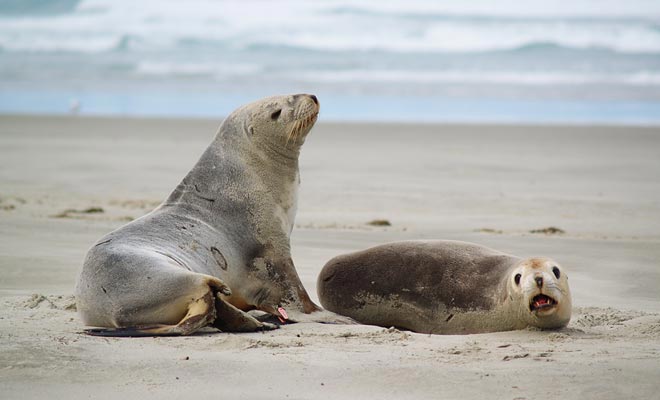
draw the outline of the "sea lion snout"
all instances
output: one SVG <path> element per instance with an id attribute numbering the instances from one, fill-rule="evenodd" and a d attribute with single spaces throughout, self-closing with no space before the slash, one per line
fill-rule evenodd
<path id="1" fill-rule="evenodd" d="M 313 117 L 317 116 L 320 110 L 320 107 L 318 99 L 315 95 L 311 94 L 300 94 L 294 96 L 294 103 L 292 106 L 294 109 L 294 118 L 297 120 L 308 120 Z"/>
<path id="2" fill-rule="evenodd" d="M 306 101 L 307 99 L 311 100 L 314 104 L 318 106 L 319 102 L 317 96 L 313 94 L 301 93 L 302 94 L 297 94 L 293 95 L 291 99 L 293 103 L 297 103 L 302 101 Z"/>
<path id="3" fill-rule="evenodd" d="M 541 288 L 543 285 L 543 277 L 541 276 L 536 276 L 534 279 L 536 283 L 537 287 Z"/>

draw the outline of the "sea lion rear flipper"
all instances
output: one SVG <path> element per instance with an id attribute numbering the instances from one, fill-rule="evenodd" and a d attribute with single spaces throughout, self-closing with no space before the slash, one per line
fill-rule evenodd
<path id="1" fill-rule="evenodd" d="M 271 324 L 266 322 L 262 322 L 245 312 L 235 307 L 217 296 L 215 302 L 216 318 L 212 325 L 216 328 L 226 332 L 249 332 L 278 329 L 277 325 Z"/>
<path id="2" fill-rule="evenodd" d="M 94 336 L 113 337 L 140 337 L 163 336 L 177 336 L 182 334 L 175 330 L 176 325 L 156 325 L 154 326 L 119 328 L 101 328 L 85 329 L 83 332 L 88 335 Z"/>
<path id="3" fill-rule="evenodd" d="M 159 336 L 175 336 L 188 335 L 212 323 L 216 315 L 213 300 L 213 290 L 208 290 L 206 294 L 190 303 L 187 314 L 177 325 L 158 325 L 131 327 L 111 328 L 102 328 L 88 329 L 83 332 L 89 335 L 96 336 L 119 337 L 136 337 Z"/>

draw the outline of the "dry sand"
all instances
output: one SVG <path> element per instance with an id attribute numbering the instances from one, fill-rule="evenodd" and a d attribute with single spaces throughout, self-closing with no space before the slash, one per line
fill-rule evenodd
<path id="1" fill-rule="evenodd" d="M 219 121 L 32 117 L 0 116 L 0 391 L 2 399 L 59 398 L 236 398 L 257 399 L 424 398 L 583 399 L 660 398 L 660 128 L 318 124 L 303 148 L 301 160 L 302 183 L 297 224 L 293 234 L 293 256 L 304 284 L 316 301 L 315 278 L 323 264 L 333 255 L 393 240 L 432 238 L 469 240 L 521 256 L 550 255 L 567 267 L 574 299 L 574 316 L 568 328 L 553 332 L 530 330 L 479 335 L 431 336 L 375 327 L 292 324 L 273 332 L 249 334 L 202 333 L 191 337 L 169 338 L 113 339 L 83 336 L 71 292 L 86 249 L 101 235 L 149 211 L 169 193 L 194 163 L 212 138 Z M 566 231 L 552 236 L 528 231 L 553 226 Z M 391 227 L 372 227 L 365 223 L 374 219 L 389 219 Z"/>

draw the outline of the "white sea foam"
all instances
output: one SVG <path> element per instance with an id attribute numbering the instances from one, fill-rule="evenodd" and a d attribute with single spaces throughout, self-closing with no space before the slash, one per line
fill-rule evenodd
<path id="1" fill-rule="evenodd" d="M 377 50 L 403 53 L 424 52 L 479 52 L 513 50 L 536 43 L 549 43 L 559 46 L 581 49 L 602 48 L 631 53 L 647 52 L 651 53 L 660 52 L 660 31 L 654 29 L 650 26 L 640 26 L 617 22 L 609 22 L 586 24 L 550 21 L 523 23 L 508 23 L 496 22 L 488 23 L 456 21 L 447 21 L 442 23 L 432 24 L 423 29 L 417 26 L 402 27 L 395 29 L 382 25 L 369 26 L 369 35 L 353 29 L 344 29 L 330 37 L 317 30 L 309 30 L 296 35 L 278 34 L 257 39 L 270 45 L 283 44 L 317 50 L 351 51 Z"/>
<path id="2" fill-rule="evenodd" d="M 84 0 L 71 12 L 6 14 L 0 1 L 0 94 L 7 87 L 35 87 L 45 91 L 55 88 L 84 87 L 93 92 L 109 86 L 148 96 L 151 89 L 176 93 L 180 88 L 213 90 L 228 95 L 256 90 L 263 94 L 293 90 L 317 90 L 397 96 L 423 95 L 488 97 L 573 99 L 577 98 L 657 101 L 660 97 L 660 0 L 525 0 L 480 0 L 441 2 L 422 0 L 389 1 L 375 0 L 276 1 L 156 0 Z M 92 100 L 85 99 L 87 111 Z"/>
<path id="3" fill-rule="evenodd" d="M 431 15 L 438 14 L 461 15 L 504 16 L 508 17 L 512 16 L 525 18 L 536 17 L 612 17 L 616 18 L 625 17 L 640 17 L 647 18 L 660 16 L 660 3 L 654 0 L 632 0 L 628 1 L 614 0 L 577 0 L 565 1 L 529 0 L 524 1 L 514 0 L 502 0 L 438 1 L 416 0 L 396 1 L 362 0 L 360 1 L 342 1 L 332 2 L 343 6 L 350 10 L 362 10 L 374 13 L 389 13 L 398 15 L 407 14 L 416 14 Z"/>
<path id="4" fill-rule="evenodd" d="M 189 63 L 185 62 L 179 63 L 150 61 L 146 61 L 138 64 L 135 70 L 137 74 L 148 76 L 203 76 L 216 77 L 224 79 L 251 75 L 259 72 L 260 68 L 258 65 L 229 63 L 225 64 L 215 63 Z"/>
<path id="5" fill-rule="evenodd" d="M 51 16 L 4 18 L 0 27 L 0 45 L 4 50 L 21 51 L 65 51 L 96 52 L 111 51 L 126 38 L 133 38 L 132 44 L 141 46 L 139 50 L 170 50 L 186 39 L 209 41 L 226 41 L 238 47 L 259 44 L 300 47 L 317 50 L 348 51 L 375 50 L 398 52 L 477 52 L 512 49 L 533 43 L 544 42 L 575 48 L 603 47 L 622 52 L 660 52 L 660 2 L 637 0 L 623 2 L 588 0 L 562 3 L 560 8 L 555 2 L 480 1 L 443 4 L 423 1 L 389 2 L 372 1 L 350 2 L 343 1 L 311 2 L 295 1 L 273 2 L 260 1 L 248 2 L 197 0 L 189 2 L 144 0 L 138 2 L 97 0 L 82 2 L 74 13 Z"/>
<path id="6" fill-rule="evenodd" d="M 352 70 L 350 71 L 319 71 L 300 76 L 300 78 L 313 82 L 338 83 L 360 82 L 379 83 L 443 84 L 498 84 L 544 86 L 578 84 L 606 84 L 652 86 L 660 86 L 660 72 L 642 72 L 627 74 L 595 74 L 556 72 L 490 71 L 431 71 L 397 70 Z"/>

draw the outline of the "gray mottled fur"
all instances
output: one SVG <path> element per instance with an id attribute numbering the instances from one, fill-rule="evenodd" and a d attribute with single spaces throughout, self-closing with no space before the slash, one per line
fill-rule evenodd
<path id="1" fill-rule="evenodd" d="M 240 310 L 260 309 L 279 317 L 278 307 L 283 307 L 293 315 L 310 313 L 319 309 L 308 297 L 291 260 L 289 239 L 295 213 L 297 187 L 299 182 L 298 157 L 301 145 L 316 119 L 318 104 L 315 97 L 307 95 L 271 97 L 242 107 L 226 118 L 213 141 L 193 168 L 165 201 L 154 211 L 110 233 L 98 241 L 88 252 L 76 288 L 78 310 L 85 324 L 100 327 L 127 327 L 178 324 L 185 315 L 193 299 L 211 290 L 216 297 L 234 306 L 215 309 Z M 223 283 L 231 289 L 231 295 L 223 294 Z M 276 119 L 272 113 L 282 110 Z"/>

